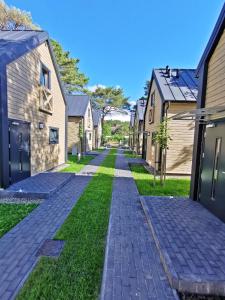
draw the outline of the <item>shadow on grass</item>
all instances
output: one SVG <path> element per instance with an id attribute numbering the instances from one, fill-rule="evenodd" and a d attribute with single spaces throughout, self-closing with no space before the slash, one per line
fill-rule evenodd
<path id="1" fill-rule="evenodd" d="M 130 165 L 131 170 L 136 184 L 139 192 L 141 195 L 158 196 L 178 196 L 187 197 L 189 196 L 190 188 L 190 179 L 186 178 L 167 178 L 165 184 L 162 186 L 159 179 L 157 179 L 154 184 L 154 180 L 153 175 L 149 174 L 147 170 L 141 165 Z"/>

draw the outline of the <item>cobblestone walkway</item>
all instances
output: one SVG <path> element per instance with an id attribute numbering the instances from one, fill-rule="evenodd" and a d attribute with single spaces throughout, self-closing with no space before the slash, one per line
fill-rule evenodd
<path id="1" fill-rule="evenodd" d="M 161 300 L 178 299 L 176 292 L 170 288 L 170 286 L 160 261 L 159 254 L 156 248 L 154 240 L 150 233 L 139 199 L 139 195 L 131 173 L 128 167 L 128 160 L 119 152 L 116 163 L 116 169 L 113 190 L 110 221 L 108 234 L 105 261 L 101 295 L 101 300 L 120 300 L 133 299 L 146 300 L 150 299 Z"/>
<path id="2" fill-rule="evenodd" d="M 225 224 L 213 215 L 199 203 L 188 199 L 178 198 L 171 199 L 167 197 L 149 197 L 143 196 L 141 200 L 152 232 L 161 255 L 162 261 L 169 278 L 172 286 L 178 290 L 193 293 L 219 295 L 225 295 Z"/>
<path id="3" fill-rule="evenodd" d="M 107 151 L 94 158 L 90 165 L 85 166 L 81 172 L 79 173 L 59 191 L 46 200 L 28 216 L 0 239 L 0 300 L 13 299 L 18 291 L 37 262 L 36 253 L 45 240 L 53 237 L 58 229 L 59 229 L 91 179 L 91 175 L 96 172 L 97 168 L 101 164 L 107 153 Z"/>

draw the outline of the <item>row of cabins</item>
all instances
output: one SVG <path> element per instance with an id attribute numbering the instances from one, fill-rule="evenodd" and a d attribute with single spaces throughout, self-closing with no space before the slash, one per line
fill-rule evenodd
<path id="1" fill-rule="evenodd" d="M 49 38 L 47 33 L 43 31 L 0 31 L 0 188 L 6 188 L 11 184 L 43 171 L 49 170 L 65 163 L 67 159 L 67 153 L 86 152 L 100 146 L 101 136 L 101 115 L 99 111 L 92 111 L 90 96 L 65 95 Z"/>
<path id="2" fill-rule="evenodd" d="M 225 183 L 225 3 L 207 45 L 196 70 L 188 70 L 184 69 L 178 70 L 169 70 L 169 68 L 153 70 L 150 87 L 145 108 L 144 121 L 144 128 L 137 132 L 143 137 L 138 139 L 137 133 L 133 134 L 136 120 L 138 116 L 137 110 L 132 114 L 130 126 L 130 145 L 132 149 L 138 153 L 138 148 L 142 143 L 142 156 L 146 159 L 147 163 L 158 171 L 162 163 L 161 149 L 157 149 L 154 140 L 154 134 L 158 130 L 158 126 L 165 116 L 169 118 L 168 124 L 169 132 L 172 138 L 168 143 L 166 173 L 176 175 L 174 174 L 191 175 L 191 183 L 190 196 L 193 200 L 198 201 L 223 221 L 225 221 L 225 191 L 224 187 Z"/>

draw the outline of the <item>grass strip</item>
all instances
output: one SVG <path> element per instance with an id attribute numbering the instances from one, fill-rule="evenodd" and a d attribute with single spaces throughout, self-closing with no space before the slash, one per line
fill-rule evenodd
<path id="1" fill-rule="evenodd" d="M 79 162 L 78 159 L 77 155 L 69 155 L 68 158 L 67 164 L 69 164 L 69 166 L 68 166 L 60 171 L 60 172 L 64 172 L 77 173 L 86 165 L 93 159 L 96 157 L 92 155 L 88 155 L 81 158 Z"/>
<path id="2" fill-rule="evenodd" d="M 38 206 L 37 204 L 7 204 L 3 203 L 1 204 L 0 205 L 0 237 L 1 237 L 29 214 L 32 210 Z"/>
<path id="3" fill-rule="evenodd" d="M 124 151 L 125 157 L 130 158 L 141 158 L 141 155 L 138 155 L 133 152 L 134 151 L 128 150 L 126 150 Z"/>
<path id="4" fill-rule="evenodd" d="M 134 178 L 139 192 L 141 195 L 158 196 L 183 196 L 185 197 L 189 195 L 190 187 L 190 179 L 186 178 L 181 178 L 177 179 L 171 178 L 167 178 L 165 183 L 163 187 L 161 184 L 159 179 L 156 180 L 156 184 L 154 186 L 154 179 L 153 175 L 148 172 L 143 166 L 139 165 L 131 165 L 130 168 L 132 172 Z"/>
<path id="5" fill-rule="evenodd" d="M 67 241 L 63 251 L 58 259 L 42 258 L 32 273 L 19 295 L 17 299 L 61 299 L 65 300 L 78 299 L 97 299 L 100 288 L 104 260 L 105 242 L 108 225 L 115 163 L 116 155 L 116 150 L 111 150 L 85 190 L 63 225 L 54 238 Z"/>

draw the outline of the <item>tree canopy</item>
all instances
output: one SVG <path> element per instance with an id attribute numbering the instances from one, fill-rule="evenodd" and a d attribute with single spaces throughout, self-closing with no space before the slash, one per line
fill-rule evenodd
<path id="1" fill-rule="evenodd" d="M 124 92 L 122 88 L 112 87 L 102 87 L 98 86 L 94 92 L 89 92 L 90 95 L 91 93 L 92 101 L 93 105 L 100 109 L 104 118 L 107 114 L 113 111 L 121 111 L 121 112 L 125 109 L 129 109 L 130 105 L 128 101 L 129 98 L 124 95 Z"/>
<path id="2" fill-rule="evenodd" d="M 84 74 L 79 71 L 78 62 L 79 64 L 79 59 L 77 58 L 72 58 L 69 51 L 65 51 L 62 47 L 57 41 L 53 40 L 51 40 L 51 41 L 56 59 L 57 63 L 59 67 L 59 71 L 66 90 L 66 91 L 70 92 L 77 91 L 83 91 L 86 84 L 87 84 L 89 80 Z"/>
<path id="3" fill-rule="evenodd" d="M 33 23 L 32 18 L 30 13 L 12 6 L 8 6 L 4 1 L 0 1 L 0 30 L 14 30 L 35 29 L 39 29 L 39 27 Z"/>
<path id="4" fill-rule="evenodd" d="M 125 122 L 117 120 L 105 120 L 103 126 L 103 142 L 112 141 L 121 141 L 125 139 L 125 137 L 129 136 L 129 122 L 125 121 Z"/>

